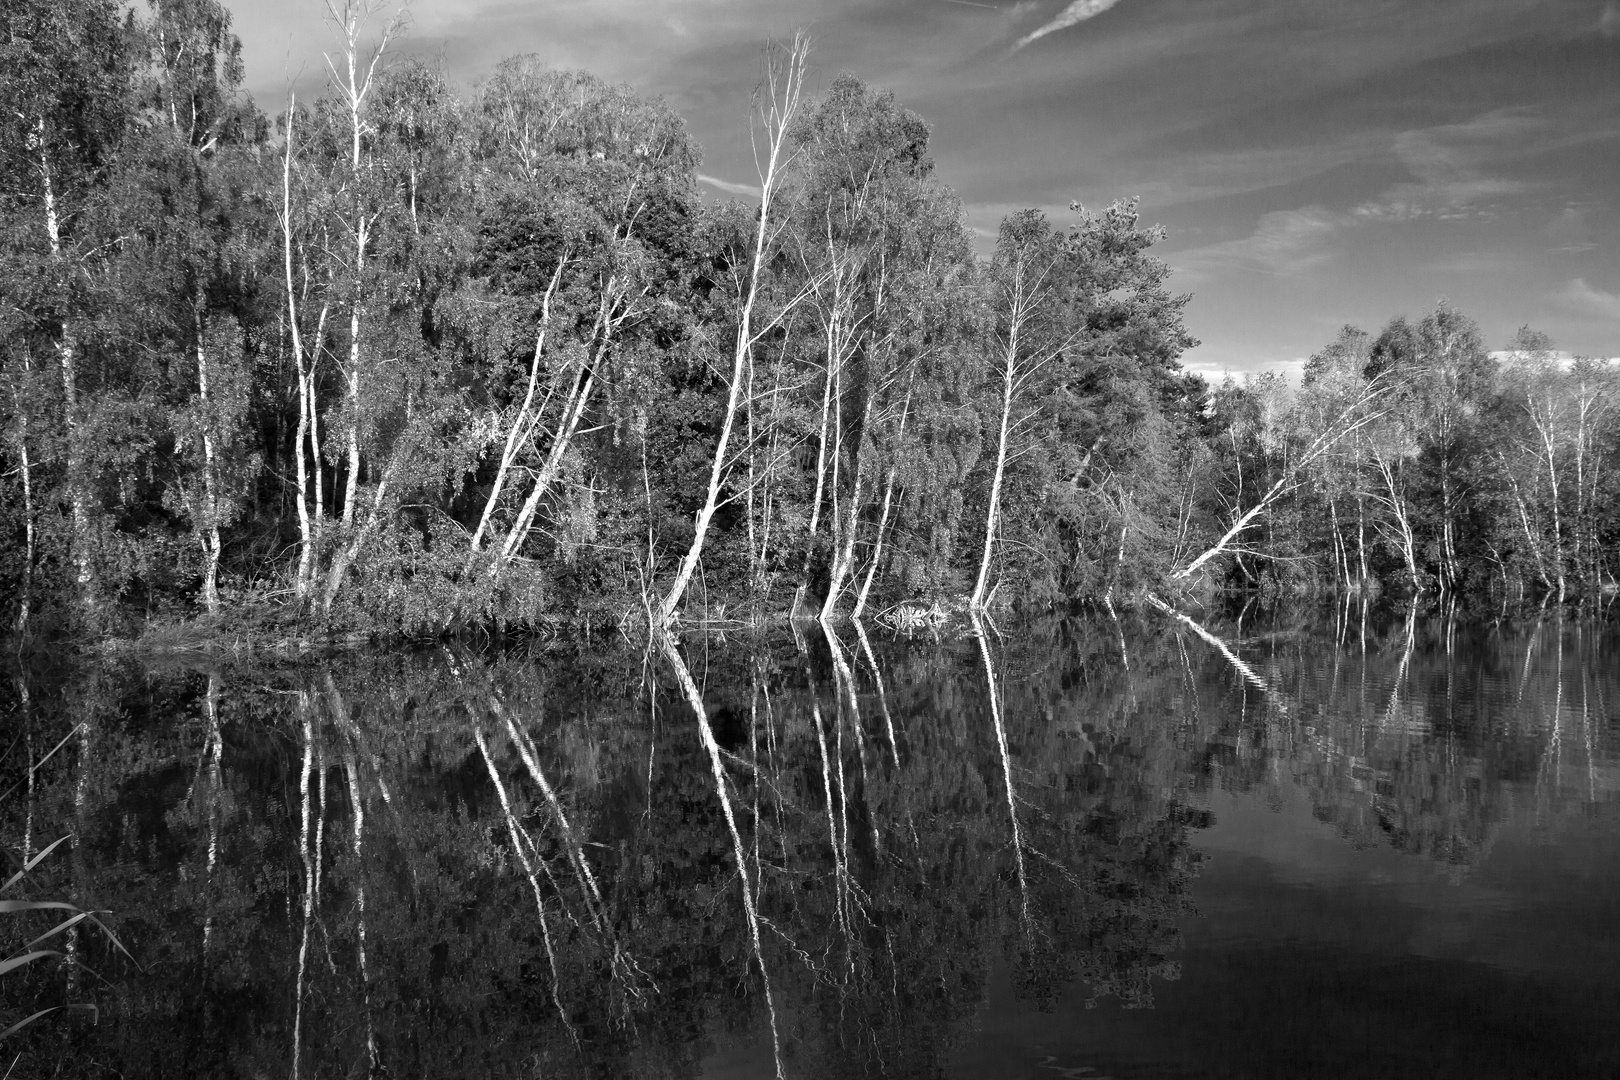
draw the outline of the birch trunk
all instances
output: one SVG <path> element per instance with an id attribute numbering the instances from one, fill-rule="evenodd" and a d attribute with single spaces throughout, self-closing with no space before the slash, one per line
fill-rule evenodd
<path id="1" fill-rule="evenodd" d="M 891 466 L 885 485 L 885 491 L 872 554 L 866 575 L 850 617 L 858 622 L 864 610 L 873 584 L 880 565 L 891 509 L 896 480 L 896 470 Z"/>
<path id="2" fill-rule="evenodd" d="M 1363 495 L 1358 492 L 1357 499 L 1357 530 L 1358 584 L 1359 589 L 1363 594 L 1368 590 L 1369 574 L 1367 560 L 1365 536 L 1366 528 L 1365 499 Z"/>
<path id="3" fill-rule="evenodd" d="M 360 346 L 366 270 L 371 226 L 376 217 L 366 215 L 363 173 L 365 164 L 363 155 L 364 109 L 378 65 L 400 23 L 398 16 L 389 22 L 363 73 L 359 61 L 360 35 L 368 19 L 381 8 L 380 0 L 343 0 L 340 7 L 328 7 L 344 36 L 344 70 L 340 88 L 348 114 L 350 133 L 350 176 L 352 203 L 353 254 L 349 352 L 346 375 L 347 443 L 347 472 L 341 521 L 345 531 L 353 530 L 357 490 L 362 469 L 361 434 L 361 399 L 363 387 Z"/>
<path id="4" fill-rule="evenodd" d="M 1498 458 L 1520 516 L 1527 543 L 1536 559 L 1538 574 L 1549 592 L 1553 587 L 1552 581 L 1548 573 L 1540 539 L 1532 525 L 1527 504 L 1517 481 L 1509 469 L 1505 456 L 1498 450 Z"/>
<path id="5" fill-rule="evenodd" d="M 983 611 L 988 601 L 989 577 L 1001 521 L 1000 503 L 1014 420 L 1013 412 L 1019 393 L 1037 372 L 1075 342 L 1081 331 L 1076 331 L 1057 344 L 1045 343 L 1035 355 L 1023 355 L 1026 348 L 1025 331 L 1047 291 L 1049 277 L 1058 265 L 1058 256 L 1050 256 L 1044 266 L 1034 267 L 1029 264 L 1027 255 L 1021 255 L 1011 268 L 1012 280 L 1006 287 L 1007 327 L 1001 366 L 1001 402 L 995 462 L 987 504 L 984 542 L 974 590 L 968 606 L 974 613 Z"/>
<path id="6" fill-rule="evenodd" d="M 308 501 L 309 473 L 305 458 L 306 442 L 310 439 L 313 416 L 312 387 L 308 384 L 313 377 L 306 362 L 298 317 L 297 295 L 295 290 L 290 191 L 296 97 L 290 94 L 283 159 L 282 188 L 283 200 L 281 217 L 285 282 L 289 331 L 298 387 L 299 409 L 294 446 L 300 550 L 294 585 L 294 596 L 301 602 L 307 599 L 313 570 L 314 546 Z M 317 469 L 316 484 L 319 484 L 318 455 L 315 459 Z"/>
<path id="7" fill-rule="evenodd" d="M 520 510 L 512 527 L 491 563 L 491 574 L 496 575 L 515 557 L 530 533 L 541 502 L 560 473 L 564 458 L 591 397 L 595 382 L 594 364 L 579 373 L 564 405 L 563 413 L 551 447 Z"/>
<path id="8" fill-rule="evenodd" d="M 313 476 L 313 509 L 314 545 L 318 557 L 328 518 L 325 495 L 325 482 L 316 379 L 321 344 L 325 339 L 325 330 L 330 310 L 330 302 L 323 305 L 318 317 L 315 339 L 316 350 L 308 354 L 309 368 L 307 380 L 307 404 L 309 419 L 309 444 L 310 460 Z"/>
<path id="9" fill-rule="evenodd" d="M 983 549 L 974 590 L 970 600 L 970 610 L 977 612 L 985 608 L 989 573 L 993 558 L 996 537 L 1000 521 L 1000 498 L 1006 463 L 1015 385 L 1015 359 L 1018 347 L 1018 328 L 1015 324 L 1010 333 L 1003 379 L 1002 397 L 995 464 L 989 493 Z"/>
<path id="10" fill-rule="evenodd" d="M 1343 439 L 1365 427 L 1380 415 L 1367 411 L 1372 401 L 1382 393 L 1381 389 L 1369 386 L 1368 390 L 1343 410 L 1326 431 L 1318 435 L 1301 455 L 1278 478 L 1255 505 L 1235 518 L 1232 524 L 1217 542 L 1184 567 L 1172 574 L 1173 578 L 1185 580 L 1211 559 L 1229 550 L 1236 538 L 1249 528 L 1282 497 L 1299 485 L 1302 473 L 1313 463 L 1327 453 Z"/>
<path id="11" fill-rule="evenodd" d="M 1387 503 L 1394 518 L 1403 558 L 1406 564 L 1409 579 L 1415 593 L 1422 591 L 1415 554 L 1415 541 L 1405 500 L 1399 490 L 1392 465 L 1389 460 L 1375 450 L 1375 459 L 1387 493 Z"/>
<path id="12" fill-rule="evenodd" d="M 219 500 L 217 467 L 211 403 L 208 359 L 203 337 L 203 322 L 200 312 L 196 319 L 197 344 L 196 352 L 199 386 L 199 403 L 202 415 L 203 477 L 204 488 L 203 505 L 198 526 L 205 557 L 203 596 L 206 609 L 213 615 L 219 612 L 217 578 L 221 547 L 219 527 Z"/>
<path id="13" fill-rule="evenodd" d="M 55 343 L 63 391 L 63 409 L 66 449 L 66 473 L 72 525 L 71 559 L 81 606 L 88 615 L 95 613 L 94 576 L 89 554 L 90 538 L 88 500 L 84 488 L 84 470 L 82 436 L 79 429 L 76 348 L 68 322 L 64 316 L 61 334 Z M 52 263 L 62 264 L 65 260 L 61 242 L 60 220 L 48 150 L 46 120 L 41 114 L 36 125 L 39 144 L 39 165 L 44 221 Z"/>
<path id="14" fill-rule="evenodd" d="M 627 299 L 624 283 L 611 275 L 603 287 L 592 332 L 592 347 L 575 379 L 565 403 L 547 455 L 507 537 L 491 563 L 491 574 L 496 575 L 517 555 L 530 534 L 541 503 L 562 471 L 564 460 L 590 404 L 602 365 L 606 362 L 608 348 L 618 330 L 634 311 L 634 301 Z M 648 292 L 644 286 L 639 296 Z"/>
<path id="15" fill-rule="evenodd" d="M 855 474 L 846 509 L 837 516 L 835 533 L 838 543 L 830 573 L 828 589 L 819 618 L 824 622 L 835 615 L 839 597 L 852 574 L 855 542 L 858 527 L 863 481 L 865 471 L 859 452 L 859 439 L 858 435 L 854 468 Z M 872 398 L 869 394 L 862 415 L 861 432 L 865 432 L 870 414 Z"/>
<path id="16" fill-rule="evenodd" d="M 1549 399 L 1547 417 L 1544 423 L 1538 419 L 1537 426 L 1542 437 L 1552 519 L 1553 543 L 1552 560 L 1559 602 L 1563 603 L 1566 593 L 1566 585 L 1560 489 L 1556 458 L 1556 420 L 1552 413 L 1552 404 Z"/>
<path id="17" fill-rule="evenodd" d="M 799 584 L 796 590 L 793 610 L 796 615 L 801 599 L 808 586 L 814 548 L 825 491 L 829 442 L 829 426 L 832 421 L 832 406 L 834 395 L 834 366 L 838 352 L 832 343 L 836 335 L 834 320 L 827 331 L 829 342 L 827 353 L 828 364 L 824 384 L 821 408 L 812 510 L 805 540 L 805 550 Z"/>
<path id="18" fill-rule="evenodd" d="M 537 389 L 540 367 L 550 320 L 551 305 L 569 256 L 566 251 L 560 259 L 542 299 L 541 313 L 524 398 L 507 434 L 499 467 L 489 495 L 470 543 L 469 559 L 479 551 L 482 538 L 499 503 L 506 479 L 517 455 L 518 448 L 532 431 L 530 412 Z"/>
<path id="19" fill-rule="evenodd" d="M 31 611 L 37 540 L 32 475 L 32 463 L 29 448 L 29 417 L 19 389 L 14 388 L 14 407 L 18 420 L 17 448 L 23 499 L 24 533 L 25 542 L 23 571 L 14 630 L 19 639 L 27 640 Z M 32 362 L 30 354 L 25 350 L 23 354 L 23 367 L 25 374 L 32 374 Z"/>
<path id="20" fill-rule="evenodd" d="M 721 489 L 726 475 L 730 442 L 735 425 L 745 371 L 754 342 L 752 325 L 764 257 L 770 232 L 770 219 L 779 171 L 786 163 L 784 154 L 788 133 L 799 107 L 809 43 L 802 36 L 794 41 L 784 65 L 779 67 L 773 58 L 769 59 L 765 89 L 769 100 L 762 110 L 767 142 L 766 162 L 761 172 L 761 203 L 747 288 L 740 311 L 725 412 L 711 467 L 704 503 L 694 518 L 694 537 L 656 614 L 660 625 L 668 625 L 675 615 L 702 554 L 708 528 L 719 505 Z"/>

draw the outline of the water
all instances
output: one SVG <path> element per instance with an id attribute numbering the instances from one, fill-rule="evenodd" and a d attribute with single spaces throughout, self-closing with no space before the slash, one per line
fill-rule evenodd
<path id="1" fill-rule="evenodd" d="M 0 827 L 12 855 L 73 834 L 7 895 L 98 907 L 139 968 L 86 923 L 50 941 L 67 954 L 0 975 L 0 1027 L 48 1004 L 95 1003 L 100 1015 L 53 1013 L 0 1045 L 16 1076 L 807 1077 L 1615 1077 L 1620 1070 L 1620 633 L 1599 624 L 1547 619 L 1492 626 L 1338 613 L 1194 626 L 1161 616 L 1020 626 L 942 642 L 814 633 L 765 644 L 695 638 L 647 656 L 620 640 L 506 650 L 461 648 L 345 655 L 320 663 L 126 663 L 14 672 L 0 772 Z M 51 912 L 0 913 L 7 951 L 51 927 Z"/>

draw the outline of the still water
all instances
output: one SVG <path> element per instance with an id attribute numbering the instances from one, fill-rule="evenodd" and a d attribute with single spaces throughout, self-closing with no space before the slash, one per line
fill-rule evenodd
<path id="1" fill-rule="evenodd" d="M 100 1015 L 54 1013 L 0 1044 L 19 1076 L 773 1077 L 932 1076 L 971 1078 L 1616 1077 L 1620 1058 L 1620 632 L 1598 623 L 1550 618 L 1487 625 L 1432 618 L 1340 612 L 1194 624 L 1160 615 L 1004 627 L 936 642 L 850 628 L 767 641 L 693 637 L 647 655 L 622 640 L 355 654 L 292 663 L 154 660 L 12 670 L 0 767 L 0 838 L 12 860 L 71 834 L 6 896 L 99 908 L 133 963 L 87 922 L 54 939 L 63 954 L 0 975 L 0 1028 L 48 1004 L 95 1003 Z M 58 912 L 0 912 L 5 956 L 51 927 Z"/>

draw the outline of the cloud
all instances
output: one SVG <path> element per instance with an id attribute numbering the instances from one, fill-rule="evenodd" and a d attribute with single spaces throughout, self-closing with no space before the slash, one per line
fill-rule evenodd
<path id="1" fill-rule="evenodd" d="M 1601 35 L 1610 40 L 1620 36 L 1620 3 L 1615 0 L 1610 0 L 1604 7 L 1598 23 L 1598 30 Z"/>
<path id="2" fill-rule="evenodd" d="M 1313 205 L 1296 210 L 1270 212 L 1262 216 L 1253 235 L 1243 239 L 1228 241 L 1193 250 L 1173 258 L 1173 262 L 1193 278 L 1201 278 L 1215 270 L 1234 267 L 1260 273 L 1292 276 L 1302 274 L 1330 260 L 1333 253 L 1329 244 L 1347 222 L 1345 216 Z"/>
<path id="3" fill-rule="evenodd" d="M 1407 222 L 1428 216 L 1448 221 L 1489 216 L 1490 202 L 1525 192 L 1524 183 L 1486 174 L 1483 167 L 1516 153 L 1529 142 L 1547 143 L 1548 124 L 1523 109 L 1502 109 L 1481 114 L 1465 122 L 1399 132 L 1391 144 L 1395 157 L 1417 179 L 1390 187 L 1377 198 L 1358 205 L 1352 212 L 1363 221 Z"/>
<path id="4" fill-rule="evenodd" d="M 699 172 L 695 175 L 698 181 L 731 195 L 751 197 L 756 199 L 760 197 L 762 191 L 758 186 L 729 181 Z"/>
<path id="5" fill-rule="evenodd" d="M 1039 38 L 1090 19 L 1112 8 L 1120 0 L 1072 0 L 1065 9 L 1054 18 L 1019 40 L 1012 46 L 1012 52 L 1021 49 Z"/>
<path id="6" fill-rule="evenodd" d="M 1274 374 L 1282 376 L 1289 386 L 1298 387 L 1308 359 L 1297 357 L 1284 360 L 1255 359 L 1241 367 L 1214 361 L 1188 361 L 1184 366 L 1187 371 L 1202 376 L 1210 386 L 1217 387 L 1228 378 L 1240 386 L 1257 375 Z"/>
<path id="7" fill-rule="evenodd" d="M 1583 278 L 1576 278 L 1564 285 L 1552 298 L 1559 306 L 1572 313 L 1611 321 L 1620 322 L 1620 295 L 1595 288 Z"/>

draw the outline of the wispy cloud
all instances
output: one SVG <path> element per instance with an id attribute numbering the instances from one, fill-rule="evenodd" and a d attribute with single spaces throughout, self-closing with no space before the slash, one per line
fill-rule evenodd
<path id="1" fill-rule="evenodd" d="M 756 185 L 729 181 L 699 172 L 696 176 L 697 181 L 731 195 L 759 198 L 761 194 L 760 188 Z"/>
<path id="2" fill-rule="evenodd" d="M 1120 0 L 1073 0 L 1066 8 L 1051 20 L 1017 41 L 1012 47 L 1012 51 L 1016 51 L 1047 35 L 1090 19 L 1108 10 L 1117 4 Z"/>
<path id="3" fill-rule="evenodd" d="M 1504 109 L 1481 114 L 1466 122 L 1403 131 L 1394 136 L 1392 148 L 1395 157 L 1416 177 L 1415 181 L 1395 185 L 1375 199 L 1355 207 L 1354 214 L 1365 221 L 1407 222 L 1423 217 L 1458 220 L 1489 215 L 1491 201 L 1524 193 L 1524 183 L 1487 174 L 1484 167 L 1514 155 L 1516 148 L 1532 142 L 1545 146 L 1549 140 L 1548 124 L 1522 109 Z"/>
<path id="4" fill-rule="evenodd" d="M 1190 251 L 1172 259 L 1176 267 L 1195 281 L 1221 269 L 1236 268 L 1272 275 L 1299 276 L 1332 259 L 1332 242 L 1346 222 L 1343 215 L 1315 206 L 1292 210 L 1271 212 L 1262 216 L 1253 234 L 1243 239 L 1226 241 Z"/>
<path id="5" fill-rule="evenodd" d="M 1620 295 L 1593 287 L 1583 278 L 1576 278 L 1565 284 L 1554 297 L 1559 306 L 1575 314 L 1620 322 Z"/>

